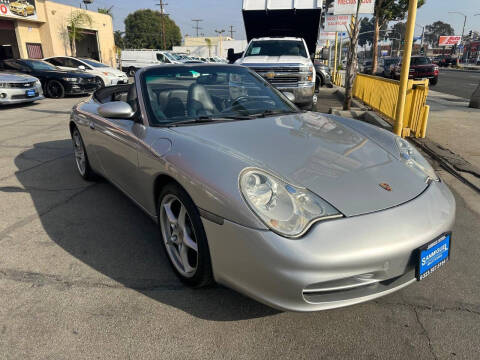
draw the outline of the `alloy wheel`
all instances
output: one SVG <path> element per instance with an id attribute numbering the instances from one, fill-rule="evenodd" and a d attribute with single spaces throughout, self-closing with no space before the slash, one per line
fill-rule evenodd
<path id="1" fill-rule="evenodd" d="M 160 212 L 159 217 L 162 235 L 169 258 L 176 269 L 182 276 L 189 278 L 193 277 L 197 271 L 198 259 L 198 248 L 197 241 L 190 217 L 186 208 L 179 198 L 172 194 L 166 194 L 162 200 L 160 206 Z"/>
<path id="2" fill-rule="evenodd" d="M 75 130 L 72 137 L 73 139 L 74 152 L 75 160 L 78 170 L 82 176 L 85 176 L 86 170 L 86 158 L 84 146 L 79 133 L 78 130 Z"/>

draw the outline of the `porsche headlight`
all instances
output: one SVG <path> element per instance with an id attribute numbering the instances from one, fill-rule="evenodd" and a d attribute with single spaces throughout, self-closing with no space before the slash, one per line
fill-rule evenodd
<path id="1" fill-rule="evenodd" d="M 406 165 L 414 170 L 419 172 L 427 177 L 427 180 L 440 181 L 437 175 L 432 167 L 424 157 L 409 143 L 405 140 L 400 137 L 396 137 L 396 141 L 400 154 L 402 160 Z"/>
<path id="2" fill-rule="evenodd" d="M 344 216 L 331 205 L 316 195 L 306 189 L 295 187 L 268 173 L 259 169 L 246 169 L 239 176 L 240 189 L 247 203 L 257 216 L 273 231 L 287 237 L 296 237 L 300 236 L 308 230 L 312 223 L 323 219 L 340 217 Z"/>

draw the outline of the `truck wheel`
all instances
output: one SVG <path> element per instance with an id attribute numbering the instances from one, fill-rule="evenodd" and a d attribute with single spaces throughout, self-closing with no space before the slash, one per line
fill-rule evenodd
<path id="1" fill-rule="evenodd" d="M 134 77 L 136 72 L 136 69 L 133 67 L 131 67 L 129 68 L 127 73 L 129 77 Z"/>
<path id="2" fill-rule="evenodd" d="M 429 83 L 431 86 L 435 86 L 438 82 L 438 78 L 434 78 L 432 79 L 431 80 L 430 78 Z"/>

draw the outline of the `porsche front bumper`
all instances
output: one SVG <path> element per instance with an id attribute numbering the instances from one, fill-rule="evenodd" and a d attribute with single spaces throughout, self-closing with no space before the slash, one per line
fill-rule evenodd
<path id="1" fill-rule="evenodd" d="M 226 220 L 221 225 L 202 217 L 209 244 L 215 280 L 276 309 L 296 311 L 313 311 L 340 307 L 367 301 L 393 292 L 415 281 L 416 249 L 453 228 L 455 214 L 455 199 L 443 182 L 433 182 L 420 196 L 400 206 L 373 213 L 317 223 L 300 239 L 286 239 L 270 231 L 249 228 Z"/>

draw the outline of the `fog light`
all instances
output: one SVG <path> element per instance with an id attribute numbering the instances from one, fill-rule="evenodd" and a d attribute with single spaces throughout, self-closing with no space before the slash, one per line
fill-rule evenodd
<path id="1" fill-rule="evenodd" d="M 1 93 L 0 96 L 0 98 L 6 98 L 7 96 L 7 94 L 5 93 Z"/>

